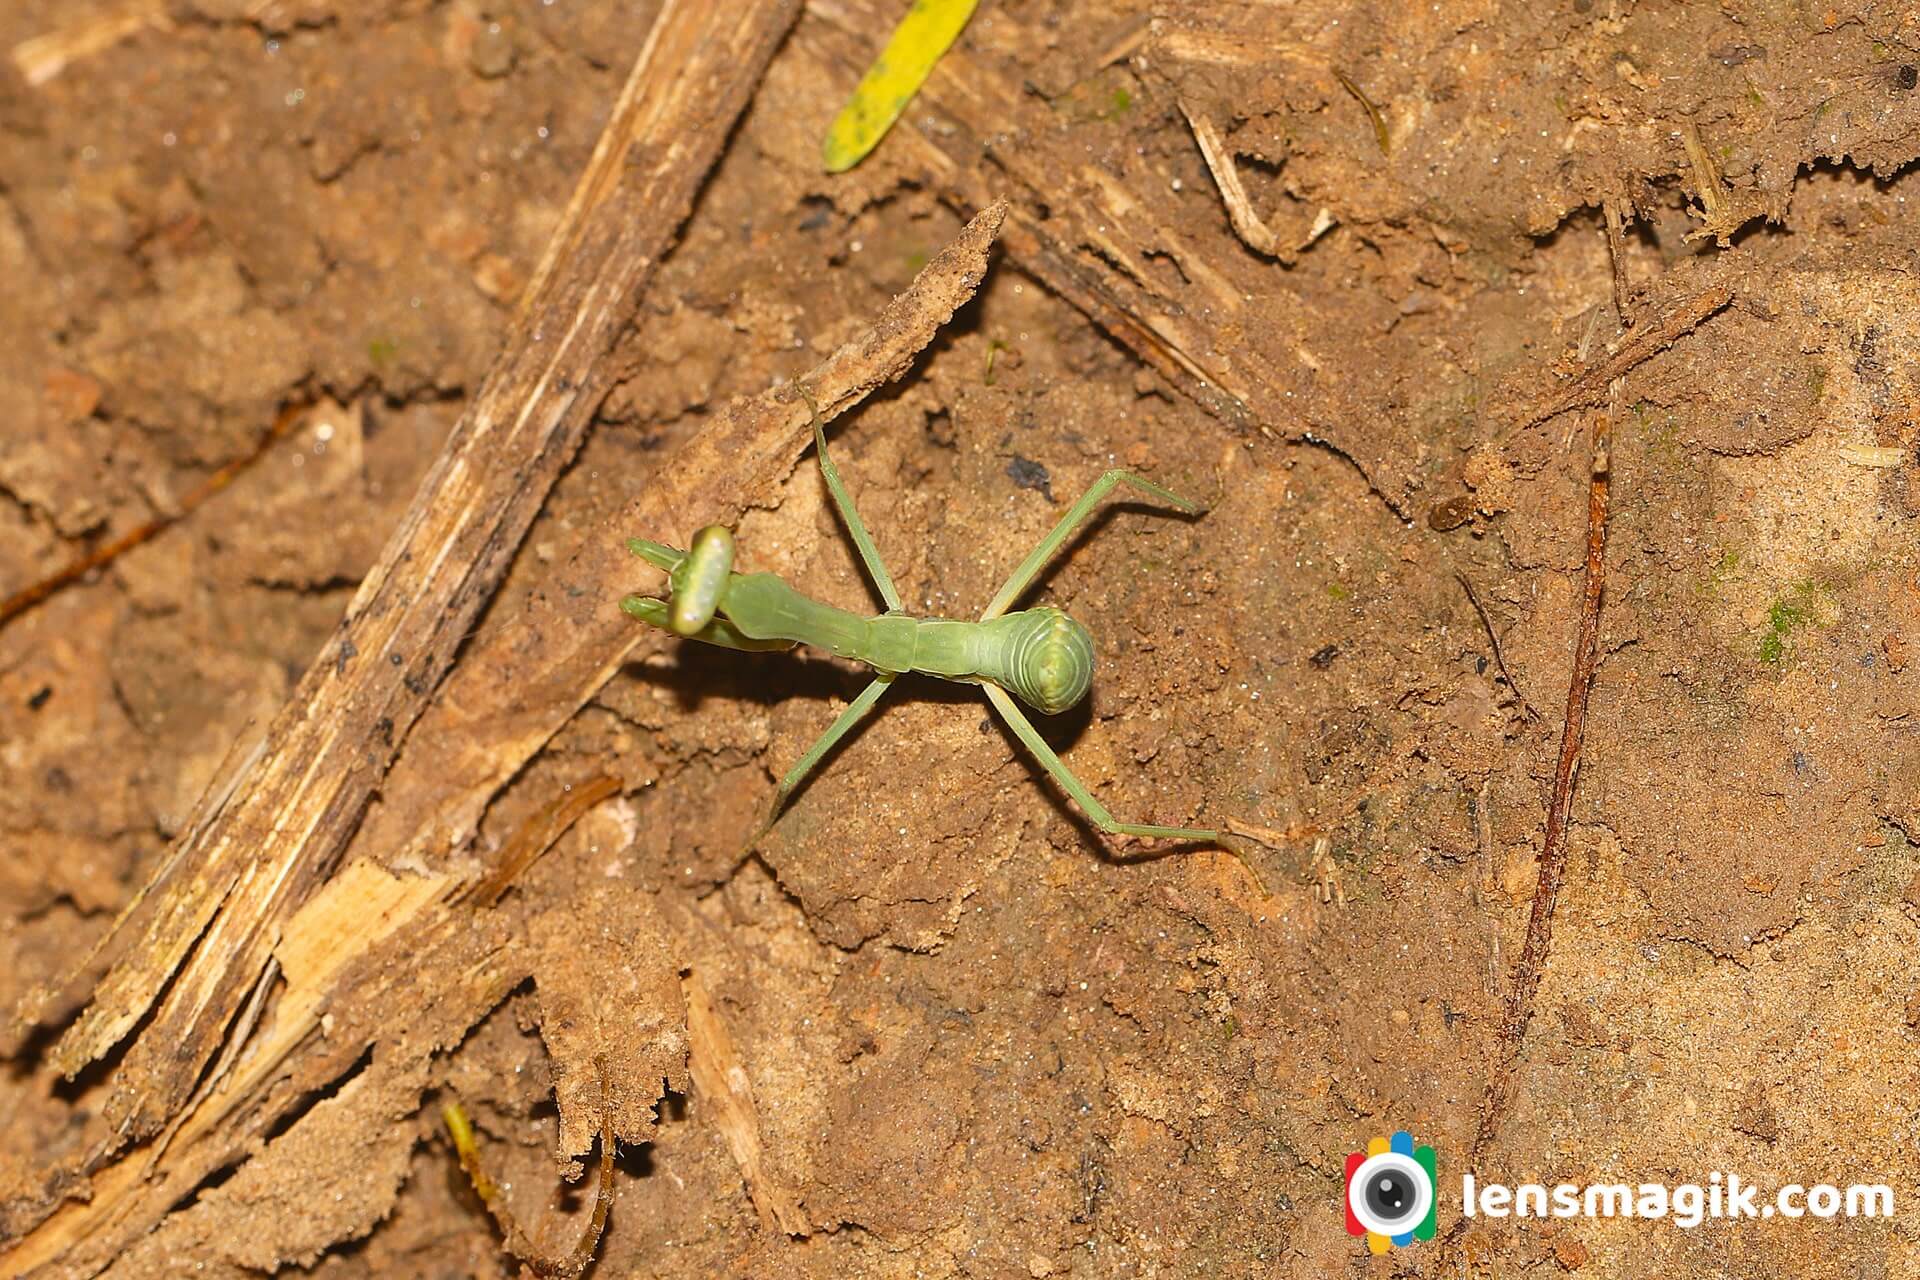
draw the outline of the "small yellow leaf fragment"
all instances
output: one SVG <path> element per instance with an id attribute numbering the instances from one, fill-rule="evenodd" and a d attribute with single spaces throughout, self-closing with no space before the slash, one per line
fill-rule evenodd
<path id="1" fill-rule="evenodd" d="M 1851 464 L 1863 467 L 1888 469 L 1900 467 L 1906 461 L 1907 451 L 1897 447 L 1885 447 L 1854 444 L 1841 445 L 1838 451 L 1841 458 Z"/>
<path id="2" fill-rule="evenodd" d="M 828 173 L 849 171 L 875 147 L 914 97 L 936 63 L 963 30 L 979 0 L 916 0 L 830 127 L 823 144 L 822 160 Z"/>

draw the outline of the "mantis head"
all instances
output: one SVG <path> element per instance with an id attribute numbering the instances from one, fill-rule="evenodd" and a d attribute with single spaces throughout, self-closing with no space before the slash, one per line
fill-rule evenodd
<path id="1" fill-rule="evenodd" d="M 1041 607 L 1006 616 L 1008 652 L 1006 666 L 1007 687 L 1022 700 L 1044 714 L 1056 714 L 1074 706 L 1084 698 L 1091 687 L 1093 654 L 1091 638 L 1083 626 L 1056 607 Z"/>

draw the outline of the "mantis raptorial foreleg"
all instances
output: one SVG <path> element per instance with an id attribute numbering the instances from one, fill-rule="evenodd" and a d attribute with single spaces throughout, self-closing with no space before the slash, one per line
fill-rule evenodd
<path id="1" fill-rule="evenodd" d="M 1119 484 L 1124 482 L 1189 514 L 1201 514 L 1205 508 L 1127 470 L 1109 470 L 1092 484 L 1018 566 L 981 615 L 981 622 L 1002 616 L 1030 585 L 1039 572 L 1101 500 Z"/>
<path id="2" fill-rule="evenodd" d="M 629 551 L 655 567 L 670 574 L 676 569 L 686 557 L 686 553 L 670 546 L 639 537 L 630 537 L 625 541 Z"/>
<path id="3" fill-rule="evenodd" d="M 1026 747 L 1041 763 L 1053 778 L 1098 826 L 1110 834 L 1212 842 L 1219 838 L 1216 830 L 1124 823 L 1118 822 L 1077 778 L 1040 735 L 1010 695 L 995 685 L 986 682 L 982 687 L 991 702 Z"/>
<path id="4" fill-rule="evenodd" d="M 703 627 L 691 633 L 683 633 L 688 638 L 723 647 L 746 651 L 785 651 L 794 647 L 794 642 L 782 639 L 758 639 L 746 636 L 724 617 L 715 617 Z M 635 595 L 623 598 L 620 604 L 622 611 L 635 618 L 665 630 L 678 630 L 671 626 L 670 607 L 667 602 L 656 598 Z"/>
<path id="5" fill-rule="evenodd" d="M 802 385 L 798 390 L 812 412 L 811 428 L 814 436 L 818 463 L 831 495 L 840 512 L 867 569 L 889 610 L 901 610 L 900 598 L 889 573 L 830 457 L 818 407 L 808 390 Z"/>
<path id="6" fill-rule="evenodd" d="M 669 574 L 669 601 L 637 596 L 621 601 L 624 612 L 685 637 L 705 639 L 708 625 L 716 621 L 719 601 L 731 574 L 734 547 L 731 531 L 722 526 L 709 526 L 697 532 L 691 549 L 687 552 L 639 537 L 626 540 L 629 551 Z M 763 648 L 767 646 L 735 643 L 725 638 L 711 641 L 736 648 Z M 737 630 L 723 627 L 720 634 L 739 636 Z"/>

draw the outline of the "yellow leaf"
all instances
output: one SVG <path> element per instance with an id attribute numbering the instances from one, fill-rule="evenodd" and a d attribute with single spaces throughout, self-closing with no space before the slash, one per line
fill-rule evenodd
<path id="1" fill-rule="evenodd" d="M 916 0 L 831 126 L 823 143 L 823 162 L 828 173 L 848 171 L 873 149 L 914 97 L 936 63 L 962 31 L 976 7 L 978 0 Z"/>

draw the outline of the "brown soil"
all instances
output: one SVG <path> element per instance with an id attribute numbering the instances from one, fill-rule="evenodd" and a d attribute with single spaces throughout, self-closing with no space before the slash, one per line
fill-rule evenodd
<path id="1" fill-rule="evenodd" d="M 874 317 L 988 197 L 1015 211 L 987 283 L 907 376 L 836 426 L 837 459 L 911 610 L 964 617 L 1103 469 L 1129 465 L 1212 507 L 1193 521 L 1123 502 L 1043 582 L 1097 637 L 1094 697 L 1047 733 L 1122 820 L 1255 826 L 1268 838 L 1174 855 L 1102 841 L 966 688 L 916 679 L 818 773 L 753 856 L 741 855 L 778 777 L 864 680 L 835 659 L 671 647 L 628 666 L 496 798 L 474 842 L 422 864 L 379 846 L 379 809 L 332 891 L 399 894 L 393 876 L 475 874 L 568 786 L 620 779 L 491 909 L 401 962 L 414 985 L 366 1017 L 368 1050 L 137 1232 L 112 1274 L 235 1275 L 299 1263 L 324 1276 L 514 1274 L 443 1133 L 438 1104 L 461 1099 L 510 1206 L 550 1253 L 565 1254 L 591 1209 L 597 1107 L 651 1140 L 624 1145 L 596 1276 L 1025 1277 L 1521 1274 L 1920 1274 L 1912 1204 L 1890 1222 L 1458 1221 L 1458 1173 L 1512 1182 L 1745 1180 L 1920 1185 L 1912 1126 L 1920 928 L 1920 339 L 1911 161 L 1920 153 L 1920 29 L 1904 6 L 1109 4 L 990 0 L 895 134 L 848 176 L 819 172 L 819 137 L 900 5 L 822 0 L 789 33 L 612 360 L 622 374 L 480 625 L 505 626 L 563 558 L 730 401 L 804 372 Z M 653 18 L 647 5 L 24 2 L 0 16 L 0 594 L 178 506 L 298 404 L 294 430 L 190 516 L 0 629 L 0 1009 L 62 983 L 156 870 L 235 744 L 276 713 L 324 646 L 489 364 Z M 87 986 L 39 1011 L 0 1083 L 0 1251 L 89 1197 L 112 1061 L 64 1082 L 46 1059 Z M 1589 429 L 1600 412 L 1612 427 L 1604 612 L 1549 959 L 1517 1039 L 1505 1011 L 1528 922 L 1585 589 Z M 1401 1127 L 1440 1151 L 1443 1240 L 1369 1260 L 1340 1212 L 1345 1154 Z M 743 561 L 848 607 L 878 607 L 810 463 L 737 524 Z M 443 992 L 511 952 L 511 992 L 474 1025 Z M 1247 192 L 1238 233 L 1195 138 L 1211 128 Z M 1511 1059 L 1511 1091 L 1479 1152 L 1489 1078 Z M 400 1010 L 419 1018 L 417 1056 L 392 1048 Z"/>

